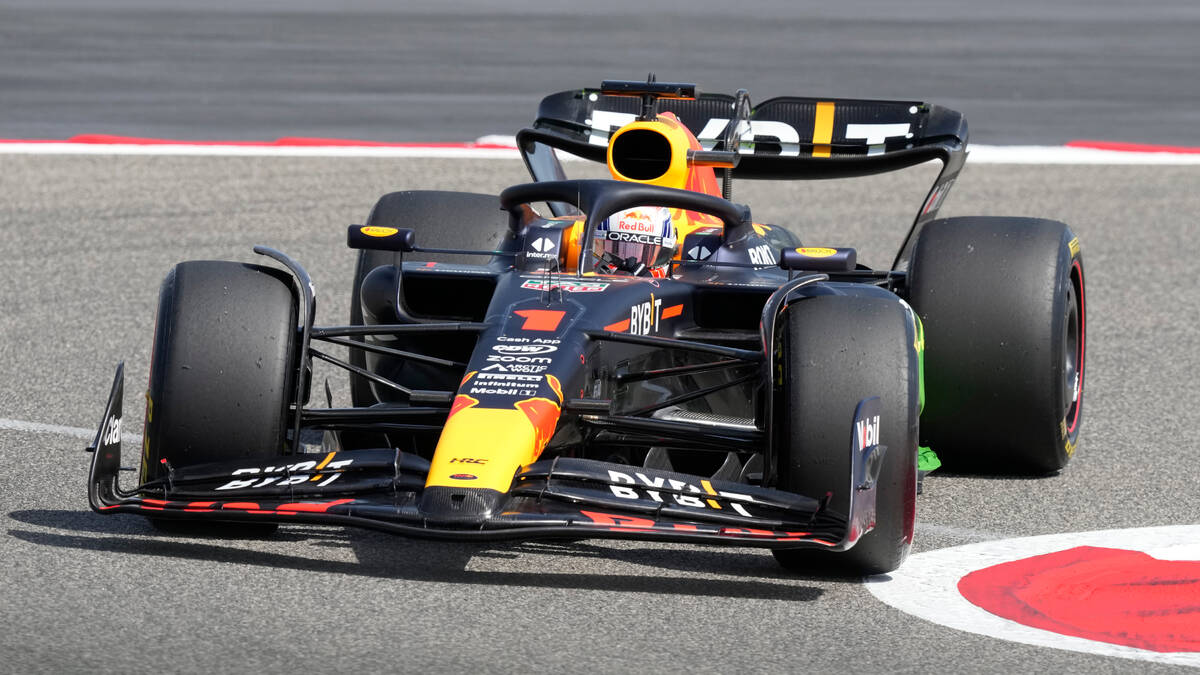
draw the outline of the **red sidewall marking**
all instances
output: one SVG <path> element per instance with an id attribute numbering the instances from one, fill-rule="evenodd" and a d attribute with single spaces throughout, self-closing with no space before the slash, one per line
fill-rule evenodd
<path id="1" fill-rule="evenodd" d="M 1074 415 L 1067 429 L 1068 436 L 1074 433 L 1078 424 L 1082 407 L 1085 379 L 1086 335 L 1086 310 L 1084 294 L 1078 292 L 1077 297 L 1079 304 L 1079 329 L 1080 333 L 1078 349 L 1077 374 L 1079 378 L 1079 386 Z M 1071 266 L 1073 271 L 1078 277 L 1080 290 L 1085 288 L 1083 272 L 1080 261 L 1076 258 Z M 1074 283 L 1073 278 L 1069 278 L 1068 283 Z"/>

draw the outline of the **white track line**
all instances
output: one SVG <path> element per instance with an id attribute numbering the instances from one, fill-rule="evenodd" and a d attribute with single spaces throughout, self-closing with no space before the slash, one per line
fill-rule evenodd
<path id="1" fill-rule="evenodd" d="M 424 145 L 418 144 L 385 146 L 359 145 L 224 145 L 201 143 L 138 143 L 0 142 L 0 154 L 57 155 L 218 156 L 289 157 L 509 159 L 518 159 L 519 155 L 515 148 L 493 147 L 514 143 L 509 136 L 484 136 L 476 142 L 457 145 Z M 1091 165 L 1200 165 L 1200 154 L 1177 152 L 1136 152 L 1060 146 L 1015 146 L 971 145 L 968 162 L 978 164 L 1068 164 Z"/>
<path id="2" fill-rule="evenodd" d="M 96 435 L 97 430 L 58 425 L 54 425 L 18 420 L 0 418 L 0 429 L 18 431 L 30 433 L 60 435 L 78 438 L 90 442 Z M 140 447 L 143 437 L 139 434 L 122 434 L 122 443 Z"/>

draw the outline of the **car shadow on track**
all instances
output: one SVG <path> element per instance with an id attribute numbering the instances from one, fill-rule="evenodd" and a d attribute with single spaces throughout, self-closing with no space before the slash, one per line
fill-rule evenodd
<path id="1" fill-rule="evenodd" d="M 617 547 L 584 541 L 568 542 L 466 543 L 414 540 L 380 533 L 328 527 L 289 526 L 262 540 L 215 536 L 185 538 L 161 535 L 141 518 L 112 518 L 82 511 L 35 509 L 10 512 L 8 516 L 18 522 L 55 531 L 10 528 L 6 534 L 31 544 L 104 553 L 212 561 L 288 569 L 425 582 L 608 591 L 812 602 L 818 600 L 826 590 L 803 582 L 859 583 L 860 578 L 823 575 L 802 576 L 784 572 L 764 551 L 683 546 L 642 546 L 632 541 Z M 295 549 L 297 545 L 352 549 L 357 561 L 331 560 L 264 549 Z M 495 561 L 511 560 L 514 566 L 542 571 L 508 571 L 469 569 L 492 566 Z M 678 571 L 685 574 L 621 573 L 628 567 Z M 599 568 L 616 571 L 601 573 L 588 571 Z M 565 566 L 570 572 L 552 572 Z M 715 574 L 733 578 L 711 578 Z"/>

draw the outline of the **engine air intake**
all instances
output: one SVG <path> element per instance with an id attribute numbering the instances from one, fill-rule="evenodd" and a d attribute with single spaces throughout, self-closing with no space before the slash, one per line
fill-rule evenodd
<path id="1" fill-rule="evenodd" d="M 623 177 L 639 181 L 647 181 L 656 179 L 667 173 L 671 166 L 672 150 L 669 140 L 661 133 L 648 129 L 630 129 L 613 139 L 611 148 L 612 168 Z"/>

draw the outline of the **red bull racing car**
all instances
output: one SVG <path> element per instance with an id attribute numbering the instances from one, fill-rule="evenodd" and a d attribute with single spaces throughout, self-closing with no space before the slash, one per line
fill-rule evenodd
<path id="1" fill-rule="evenodd" d="M 966 157 L 966 123 L 955 111 L 919 102 L 776 97 L 751 108 L 748 95 L 698 94 L 693 86 L 651 80 L 551 94 L 516 140 L 534 181 L 492 195 L 418 191 L 388 193 L 347 237 L 358 254 L 349 325 L 317 325 L 312 280 L 299 264 L 275 249 L 255 247 L 278 266 L 194 260 L 176 265 L 161 286 L 138 485 L 119 486 L 123 378 L 120 366 L 95 442 L 88 497 L 100 513 L 136 513 L 162 525 L 312 522 L 361 526 L 417 537 L 475 540 L 606 537 L 765 547 L 790 569 L 828 562 L 863 573 L 888 572 L 902 563 L 912 541 L 921 444 L 961 467 L 1041 474 L 1064 467 L 1079 440 L 1084 367 L 1084 280 L 1078 240 L 1063 223 L 1027 218 L 935 218 Z M 865 175 L 933 160 L 944 164 L 890 269 L 859 265 L 854 248 L 806 244 L 788 229 L 755 221 L 749 207 L 729 201 L 732 179 L 800 179 Z M 423 234 L 445 222 L 466 222 L 500 239 L 486 250 L 421 247 Z M 310 401 L 315 360 L 347 370 L 352 406 Z M 607 164 L 612 180 L 568 180 L 558 158 L 561 152 Z M 302 441 L 316 430 L 324 438 L 319 451 Z"/>

